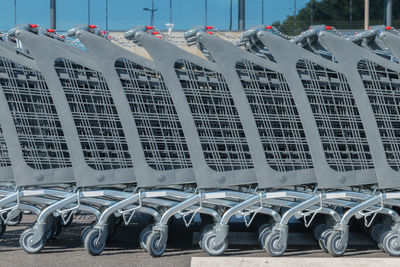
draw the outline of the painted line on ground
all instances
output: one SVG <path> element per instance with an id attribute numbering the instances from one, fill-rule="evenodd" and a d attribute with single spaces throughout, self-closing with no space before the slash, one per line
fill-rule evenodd
<path id="1" fill-rule="evenodd" d="M 245 266 L 258 267 L 286 267 L 290 266 L 301 267 L 355 267 L 353 266 L 372 267 L 380 266 L 389 267 L 396 267 L 400 266 L 400 259 L 396 258 L 319 258 L 305 258 L 283 257 L 278 258 L 264 257 L 193 257 L 191 260 L 191 267 L 216 267 L 220 266 L 239 267 Z"/>

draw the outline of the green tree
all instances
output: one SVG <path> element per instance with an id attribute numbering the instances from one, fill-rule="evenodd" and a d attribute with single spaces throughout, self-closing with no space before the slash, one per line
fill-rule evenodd
<path id="1" fill-rule="evenodd" d="M 364 26 L 364 0 L 352 0 L 352 26 L 350 23 L 350 0 L 312 0 L 303 8 L 298 11 L 296 18 L 296 28 L 294 24 L 294 15 L 289 16 L 282 22 L 277 21 L 272 24 L 275 26 L 281 31 L 288 34 L 298 34 L 302 31 L 307 29 L 311 24 L 311 9 L 312 11 L 312 25 L 324 24 L 334 26 L 339 29 L 362 29 Z M 370 0 L 370 25 L 379 25 L 384 24 L 384 0 Z M 393 0 L 393 25 L 395 26 L 400 24 L 400 14 L 396 11 L 400 10 L 400 0 Z"/>

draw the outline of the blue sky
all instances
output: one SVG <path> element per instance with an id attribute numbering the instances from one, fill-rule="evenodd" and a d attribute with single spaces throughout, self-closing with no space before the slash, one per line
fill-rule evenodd
<path id="1" fill-rule="evenodd" d="M 109 30 L 126 30 L 135 25 L 149 24 L 150 18 L 150 14 L 142 10 L 143 7 L 151 7 L 151 0 L 108 0 L 109 4 Z M 172 0 L 173 10 L 172 20 L 175 25 L 175 29 L 185 30 L 194 25 L 203 25 L 205 20 L 204 3 L 205 0 Z M 87 0 L 57 0 L 57 30 L 66 30 L 77 24 L 88 23 L 88 9 Z M 17 24 L 28 23 L 35 23 L 45 27 L 49 27 L 49 0 L 17 0 Z M 264 0 L 264 20 L 265 24 L 270 24 L 274 21 L 279 20 L 284 20 L 288 15 L 292 15 L 294 11 L 293 0 Z M 229 10 L 230 0 L 208 0 L 208 24 L 223 29 L 228 29 L 229 25 Z M 2 13 L 0 17 L 0 29 L 7 30 L 14 26 L 14 0 L 0 0 L 0 9 Z M 261 23 L 261 0 L 246 0 L 246 28 Z M 95 24 L 105 29 L 105 10 L 106 0 L 91 0 L 91 24 Z M 155 0 L 155 7 L 159 9 L 155 15 L 155 25 L 161 29 L 165 29 L 165 23 L 169 23 L 169 6 L 170 0 Z M 237 29 L 237 4 L 238 0 L 233 0 L 233 29 Z M 297 0 L 297 10 L 303 7 L 309 0 Z"/>

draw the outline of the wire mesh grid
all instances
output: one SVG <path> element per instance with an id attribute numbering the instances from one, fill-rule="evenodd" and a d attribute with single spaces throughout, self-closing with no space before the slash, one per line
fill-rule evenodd
<path id="1" fill-rule="evenodd" d="M 369 169 L 374 168 L 373 162 L 363 125 L 350 88 L 344 75 L 305 59 L 302 59 L 297 62 L 296 67 L 302 83 L 307 95 L 318 129 L 328 165 L 333 169 L 340 172 Z"/>
<path id="2" fill-rule="evenodd" d="M 29 167 L 40 170 L 71 167 L 70 157 L 62 128 L 48 88 L 41 73 L 0 56 L 0 84 L 3 91 L 15 125 L 23 157 Z"/>
<path id="3" fill-rule="evenodd" d="M 227 84 L 221 74 L 190 62 L 184 59 L 181 59 L 175 62 L 174 67 L 190 108 L 197 130 L 203 150 L 205 159 L 210 168 L 216 171 L 229 171 L 253 168 L 252 160 L 244 131 Z"/>
<path id="4" fill-rule="evenodd" d="M 1 125 L 0 126 L 0 167 L 9 167 L 11 166 L 11 162 L 9 157 L 8 152 L 7 146 L 4 138 L 3 131 Z"/>
<path id="5" fill-rule="evenodd" d="M 173 102 L 168 89 L 160 72 L 144 67 L 125 58 L 120 58 L 116 60 L 115 67 L 121 83 L 128 100 L 132 114 L 134 118 L 146 160 L 150 167 L 156 170 L 162 171 L 174 169 L 192 168 L 192 165 L 184 134 Z"/>
<path id="6" fill-rule="evenodd" d="M 240 60 L 236 62 L 236 70 L 256 121 L 259 134 L 263 145 L 265 156 L 270 167 L 277 171 L 281 172 L 313 168 L 312 160 L 308 145 L 300 118 L 287 82 L 282 74 L 268 69 L 253 63 L 248 60 Z"/>
<path id="7" fill-rule="evenodd" d="M 386 155 L 386 159 L 390 167 L 396 171 L 400 171 L 400 138 L 399 140 L 400 132 L 400 74 L 395 71 L 366 59 L 358 61 L 357 68 L 365 88 L 374 113 Z"/>
<path id="8" fill-rule="evenodd" d="M 81 144 L 85 160 L 88 166 L 96 170 L 107 170 L 133 167 L 126 140 L 116 108 L 108 87 L 102 75 L 98 72 L 71 61 L 65 58 L 59 58 L 54 62 L 55 69 L 63 89 L 72 114 Z"/>

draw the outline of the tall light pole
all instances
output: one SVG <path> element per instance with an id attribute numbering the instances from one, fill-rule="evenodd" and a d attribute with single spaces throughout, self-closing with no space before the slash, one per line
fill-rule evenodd
<path id="1" fill-rule="evenodd" d="M 311 0 L 310 3 L 310 25 L 313 25 L 313 2 L 315 1 Z"/>
<path id="2" fill-rule="evenodd" d="M 230 21 L 229 30 L 232 30 L 232 0 L 230 0 Z"/>
<path id="3" fill-rule="evenodd" d="M 238 15 L 238 30 L 240 31 L 244 31 L 245 29 L 245 0 L 239 0 Z"/>
<path id="4" fill-rule="evenodd" d="M 297 29 L 296 21 L 297 17 L 297 13 L 296 0 L 294 0 L 294 35 L 296 35 Z"/>
<path id="5" fill-rule="evenodd" d="M 172 24 L 172 0 L 170 0 L 170 11 L 169 9 L 170 13 L 169 23 Z"/>
<path id="6" fill-rule="evenodd" d="M 353 25 L 352 24 L 352 0 L 350 0 L 350 28 L 351 30 Z"/>
<path id="7" fill-rule="evenodd" d="M 368 30 L 369 26 L 369 0 L 365 0 L 365 4 L 364 17 L 364 30 Z"/>
<path id="8" fill-rule="evenodd" d="M 90 0 L 88 0 L 87 4 L 88 2 L 88 25 L 90 25 Z"/>
<path id="9" fill-rule="evenodd" d="M 209 1 L 205 0 L 205 25 L 208 25 L 208 21 L 207 16 L 208 7 L 207 6 L 208 2 Z"/>
<path id="10" fill-rule="evenodd" d="M 106 0 L 105 12 L 106 18 L 106 31 L 108 31 L 108 0 Z"/>
<path id="11" fill-rule="evenodd" d="M 264 24 L 264 0 L 261 0 L 261 5 L 262 15 L 261 13 L 262 17 L 262 24 Z"/>
<path id="12" fill-rule="evenodd" d="M 50 0 L 50 28 L 52 29 L 56 29 L 56 0 Z"/>
<path id="13" fill-rule="evenodd" d="M 386 13 L 385 21 L 385 25 L 388 26 L 392 26 L 392 0 L 385 0 L 385 15 Z"/>
<path id="14" fill-rule="evenodd" d="M 14 0 L 14 23 L 16 26 L 17 22 L 17 0 Z"/>
<path id="15" fill-rule="evenodd" d="M 142 10 L 151 12 L 150 26 L 154 26 L 154 13 L 159 9 L 155 9 L 154 6 L 154 0 L 152 0 L 152 7 L 151 9 L 147 8 L 143 8 Z"/>

